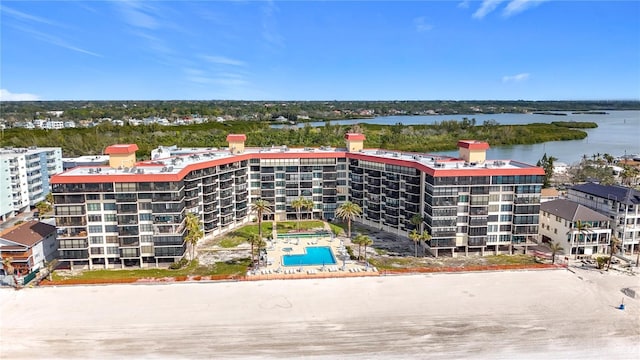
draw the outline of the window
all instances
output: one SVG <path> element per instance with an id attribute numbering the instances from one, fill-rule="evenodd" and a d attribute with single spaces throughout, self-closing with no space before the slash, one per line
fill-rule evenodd
<path id="1" fill-rule="evenodd" d="M 104 242 L 104 238 L 101 236 L 90 236 L 89 239 L 91 244 L 102 244 Z"/>
<path id="2" fill-rule="evenodd" d="M 100 203 L 88 203 L 87 206 L 87 211 L 100 211 L 101 209 Z"/>
<path id="3" fill-rule="evenodd" d="M 90 225 L 88 228 L 90 233 L 99 233 L 103 232 L 103 226 L 101 225 Z"/>
<path id="4" fill-rule="evenodd" d="M 107 222 L 112 222 L 116 221 L 116 214 L 105 214 L 104 217 L 104 221 Z"/>
<path id="5" fill-rule="evenodd" d="M 88 221 L 91 222 L 101 222 L 102 220 L 102 216 L 100 215 L 88 215 Z"/>

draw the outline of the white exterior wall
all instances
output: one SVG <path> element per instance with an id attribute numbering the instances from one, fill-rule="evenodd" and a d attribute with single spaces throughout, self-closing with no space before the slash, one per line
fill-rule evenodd
<path id="1" fill-rule="evenodd" d="M 564 249 L 564 254 L 579 254 L 590 255 L 598 253 L 607 254 L 609 251 L 609 247 L 612 230 L 607 228 L 588 228 L 586 232 L 580 234 L 576 229 L 571 227 L 571 221 L 542 211 L 540 211 L 540 221 L 539 234 L 542 241 L 543 235 L 550 239 L 552 243 L 558 242 Z M 604 237 L 605 241 L 599 241 Z"/>
<path id="2" fill-rule="evenodd" d="M 11 179 L 11 174 L 9 162 L 9 158 L 0 158 L 0 185 L 0 207 L 0 219 L 5 220 L 9 217 L 13 216 L 13 204 L 12 195 L 13 193 L 11 187 L 12 186 Z"/>
<path id="3" fill-rule="evenodd" d="M 43 200 L 50 190 L 49 179 L 51 175 L 62 172 L 62 153 L 61 148 L 0 149 L 0 179 L 5 180 L 0 187 L 0 216 L 12 217 L 17 212 L 23 212 Z M 6 196 L 8 191 L 10 196 Z"/>
<path id="4" fill-rule="evenodd" d="M 640 242 L 640 213 L 638 205 L 627 205 L 613 199 L 605 199 L 589 194 L 569 191 L 568 196 L 569 200 L 574 201 L 593 209 L 611 218 L 611 226 L 613 230 L 613 234 L 622 242 L 622 247 L 623 253 L 632 253 L 638 250 Z"/>

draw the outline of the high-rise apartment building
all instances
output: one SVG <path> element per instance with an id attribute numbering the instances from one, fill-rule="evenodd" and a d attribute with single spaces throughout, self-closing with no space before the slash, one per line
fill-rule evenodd
<path id="1" fill-rule="evenodd" d="M 180 155 L 166 154 L 149 161 L 135 162 L 136 144 L 112 145 L 104 152 L 110 156 L 110 166 L 73 168 L 52 178 L 61 260 L 84 266 L 126 264 L 143 265 L 176 260 L 184 254 L 185 216 L 190 211 L 200 217 L 206 234 L 219 234 L 251 221 L 255 214 L 250 214 L 250 203 L 259 198 L 270 201 L 274 214 L 265 214 L 265 219 L 290 220 L 297 218 L 292 202 L 300 197 L 313 201 L 313 208 L 305 213 L 314 218 L 334 219 L 337 206 L 348 200 L 358 203 L 364 210 L 359 222 L 404 236 L 415 227 L 410 219 L 419 214 L 424 220 L 421 227 L 432 235 L 428 250 L 435 254 L 446 252 L 450 254 L 511 250 L 514 245 L 525 246 L 533 242 L 537 234 L 540 193 L 544 172 L 541 168 L 509 160 L 485 160 L 487 142 L 459 141 L 460 158 L 363 148 L 365 137 L 361 134 L 346 134 L 346 148 L 291 148 L 285 147 L 246 148 L 244 134 L 230 134 L 227 138 L 230 147 L 223 149 L 163 149 Z"/>
<path id="2" fill-rule="evenodd" d="M 50 190 L 49 183 L 50 176 L 62 171 L 62 153 L 61 148 L 32 148 L 0 148 L 0 196 L 0 216 L 4 220 L 35 205 L 39 202 L 44 200 Z"/>

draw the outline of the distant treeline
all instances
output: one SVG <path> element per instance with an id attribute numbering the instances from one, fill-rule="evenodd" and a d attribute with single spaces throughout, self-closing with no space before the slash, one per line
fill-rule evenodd
<path id="1" fill-rule="evenodd" d="M 488 121 L 480 125 L 475 125 L 475 119 L 463 121 L 446 121 L 432 125 L 404 125 L 400 123 L 393 125 L 359 124 L 355 125 L 332 125 L 331 123 L 318 127 L 307 126 L 300 128 L 294 126 L 283 129 L 272 129 L 269 122 L 249 121 L 239 121 L 220 123 L 216 122 L 181 126 L 142 125 L 138 126 L 114 126 L 107 122 L 93 128 L 82 128 L 55 130 L 29 130 L 16 128 L 4 130 L 0 146 L 26 147 L 33 146 L 61 146 L 65 157 L 93 154 L 101 154 L 107 146 L 117 143 L 136 143 L 139 148 L 138 156 L 142 159 L 149 158 L 151 150 L 161 145 L 177 145 L 181 147 L 227 147 L 226 136 L 230 133 L 243 133 L 247 135 L 247 146 L 259 147 L 285 145 L 292 147 L 344 146 L 344 133 L 349 132 L 363 132 L 366 136 L 365 146 L 369 148 L 382 148 L 401 151 L 428 152 L 454 150 L 459 139 L 472 139 L 488 141 L 492 146 L 539 143 L 548 141 L 571 140 L 582 139 L 588 136 L 586 132 L 562 125 L 539 123 L 523 125 L 500 125 L 495 122 Z"/>
<path id="2" fill-rule="evenodd" d="M 436 101 L 135 101 L 44 101 L 0 102 L 0 117 L 10 122 L 29 120 L 51 116 L 47 111 L 65 111 L 60 119 L 73 120 L 93 120 L 105 118 L 122 119 L 156 116 L 174 119 L 188 115 L 195 114 L 205 117 L 229 116 L 235 119 L 267 121 L 275 119 L 281 116 L 292 121 L 325 120 L 357 118 L 376 116 L 399 115 L 454 114 L 471 114 L 480 113 L 487 114 L 571 111 L 578 112 L 598 112 L 618 110 L 640 110 L 640 101 L 448 101 L 444 100 Z"/>
<path id="3" fill-rule="evenodd" d="M 597 123 L 591 122 L 583 122 L 569 121 L 565 121 L 559 122 L 558 121 L 550 123 L 557 126 L 572 128 L 596 128 L 598 127 Z"/>

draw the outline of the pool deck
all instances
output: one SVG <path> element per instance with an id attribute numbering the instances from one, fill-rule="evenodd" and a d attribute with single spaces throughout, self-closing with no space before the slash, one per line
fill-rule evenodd
<path id="1" fill-rule="evenodd" d="M 258 268 L 248 271 L 246 275 L 254 279 L 272 279 L 322 277 L 334 277 L 379 275 L 377 269 L 361 261 L 350 260 L 345 246 L 351 244 L 346 237 L 335 237 L 323 235 L 316 237 L 294 237 L 290 236 L 286 238 L 279 238 L 275 235 L 273 241 L 267 241 L 267 264 L 261 263 Z M 315 247 L 319 246 L 330 247 L 337 264 L 284 266 L 282 263 L 284 255 L 305 254 L 305 247 Z M 288 247 L 292 250 L 285 251 Z"/>

